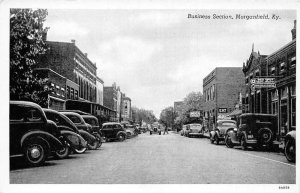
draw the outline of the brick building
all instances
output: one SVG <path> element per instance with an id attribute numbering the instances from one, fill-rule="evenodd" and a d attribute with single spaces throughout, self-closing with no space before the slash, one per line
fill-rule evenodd
<path id="1" fill-rule="evenodd" d="M 93 63 L 87 58 L 87 54 L 84 54 L 75 44 L 75 39 L 71 43 L 65 42 L 60 42 L 46 41 L 46 43 L 49 47 L 49 49 L 44 56 L 40 58 L 37 66 L 37 70 L 41 70 L 44 74 L 46 72 L 58 75 L 66 82 L 63 84 L 56 79 L 51 77 L 50 81 L 54 86 L 56 90 L 56 96 L 49 97 L 49 108 L 60 109 L 64 108 L 64 100 L 71 99 L 76 99 L 88 101 L 92 102 L 96 102 L 96 95 L 97 91 L 96 84 L 97 77 L 96 72 L 97 68 L 95 63 Z M 60 95 L 65 97 L 55 97 Z M 50 104 L 56 104 L 53 106 Z"/>
<path id="2" fill-rule="evenodd" d="M 222 119 L 235 109 L 236 104 L 239 103 L 241 92 L 243 95 L 245 91 L 244 80 L 244 75 L 242 71 L 242 68 L 238 67 L 217 67 L 203 79 L 203 91 L 204 101 L 203 105 L 204 117 L 204 124 L 207 129 L 212 130 L 213 126 L 217 119 Z"/>
<path id="3" fill-rule="evenodd" d="M 244 98 L 244 107 L 243 111 L 244 113 L 248 112 L 255 113 L 266 113 L 267 111 L 267 105 L 266 101 L 267 97 L 267 92 L 265 88 L 255 89 L 256 90 L 251 89 L 251 80 L 254 78 L 265 77 L 267 74 L 267 64 L 266 59 L 267 55 L 261 55 L 259 51 L 258 52 L 254 52 L 254 44 L 252 47 L 252 51 L 250 55 L 248 60 L 243 65 L 243 71 L 245 78 L 245 84 L 246 92 Z"/>
<path id="4" fill-rule="evenodd" d="M 292 34 L 292 40 L 287 44 L 282 47 L 271 54 L 266 56 L 261 55 L 252 51 L 249 59 L 246 64 L 243 65 L 243 71 L 245 74 L 245 81 L 247 88 L 245 101 L 245 105 L 250 107 L 245 112 L 276 114 L 278 117 L 278 127 L 276 135 L 280 137 L 285 135 L 288 131 L 296 129 L 296 20 L 294 23 L 294 28 L 291 30 Z M 250 80 L 257 77 L 275 78 L 275 88 L 250 89 Z"/>

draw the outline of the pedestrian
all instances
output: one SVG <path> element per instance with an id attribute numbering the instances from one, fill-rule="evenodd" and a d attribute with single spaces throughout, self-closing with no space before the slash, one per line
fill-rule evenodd
<path id="1" fill-rule="evenodd" d="M 167 126 L 166 126 L 163 134 L 167 133 L 168 135 L 168 130 Z"/>

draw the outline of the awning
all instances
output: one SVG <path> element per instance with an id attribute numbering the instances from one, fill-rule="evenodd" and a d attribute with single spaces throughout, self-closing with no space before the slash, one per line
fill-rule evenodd
<path id="1" fill-rule="evenodd" d="M 242 114 L 242 110 L 237 109 L 235 110 L 228 114 L 230 115 L 227 116 L 234 116 L 241 115 Z"/>

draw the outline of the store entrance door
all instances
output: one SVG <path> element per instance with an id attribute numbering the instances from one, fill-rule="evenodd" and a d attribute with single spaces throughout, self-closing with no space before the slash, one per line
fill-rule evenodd
<path id="1" fill-rule="evenodd" d="M 287 114 L 288 116 L 287 107 L 287 99 L 283 99 L 282 101 L 281 99 L 280 112 L 280 135 L 283 136 L 287 133 L 288 129 L 287 126 L 288 128 L 288 119 Z"/>

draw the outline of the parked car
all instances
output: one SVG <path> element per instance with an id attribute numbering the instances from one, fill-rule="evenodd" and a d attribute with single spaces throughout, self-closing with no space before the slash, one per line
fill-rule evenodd
<path id="1" fill-rule="evenodd" d="M 38 166 L 44 163 L 47 158 L 50 154 L 52 152 L 63 150 L 64 144 L 60 141 L 62 137 L 61 132 L 53 121 L 47 120 L 46 116 L 41 107 L 37 104 L 31 102 L 21 101 L 10 101 L 10 156 L 23 155 L 27 163 L 32 166 Z"/>
<path id="2" fill-rule="evenodd" d="M 204 133 L 203 127 L 202 125 L 197 123 L 192 123 L 194 124 L 190 124 L 186 125 L 186 132 L 185 130 L 186 134 L 184 134 L 188 137 L 203 137 Z"/>
<path id="3" fill-rule="evenodd" d="M 187 125 L 183 125 L 182 128 L 182 130 L 180 132 L 181 136 L 187 136 L 185 134 L 187 127 Z"/>
<path id="4" fill-rule="evenodd" d="M 80 115 L 91 115 L 91 114 L 78 110 L 61 110 L 58 112 L 71 112 L 76 113 Z"/>
<path id="5" fill-rule="evenodd" d="M 289 162 L 295 162 L 296 160 L 296 131 L 294 130 L 289 132 L 288 132 L 285 138 L 285 146 L 284 151 L 286 158 Z"/>
<path id="6" fill-rule="evenodd" d="M 59 112 L 55 110 L 49 109 L 43 109 L 46 115 L 47 119 L 52 121 L 55 122 L 58 127 L 68 143 L 67 148 L 60 152 L 58 152 L 56 156 L 59 158 L 63 158 L 66 157 L 73 151 L 77 153 L 83 153 L 86 151 L 87 147 L 87 142 L 80 134 L 80 132 L 71 120 L 66 116 Z"/>
<path id="7" fill-rule="evenodd" d="M 112 139 L 116 139 L 120 141 L 124 141 L 126 138 L 126 132 L 122 125 L 120 123 L 114 122 L 108 122 L 103 124 L 101 129 L 100 130 L 102 134 L 104 139 L 107 141 Z"/>
<path id="8" fill-rule="evenodd" d="M 90 126 L 91 124 L 93 134 L 95 137 L 100 139 L 99 144 L 99 148 L 102 144 L 102 142 L 103 140 L 101 136 L 102 135 L 100 131 L 100 127 L 97 117 L 96 117 L 92 115 L 81 115 L 85 122 L 89 124 Z"/>
<path id="9" fill-rule="evenodd" d="M 237 129 L 236 121 L 232 120 L 218 120 L 216 124 L 215 129 L 210 132 L 210 139 L 211 143 L 217 142 L 215 143 L 218 145 L 220 141 L 224 141 L 225 139 L 225 135 L 226 135 L 228 131 L 232 130 Z"/>
<path id="10" fill-rule="evenodd" d="M 84 121 L 83 117 L 77 113 L 71 112 L 60 112 L 65 115 L 74 123 L 81 133 L 81 134 L 85 139 L 89 139 L 87 140 L 88 144 L 88 148 L 92 150 L 95 150 L 99 148 L 100 147 L 101 139 L 97 135 L 93 133 L 92 128 L 92 126 L 88 124 Z M 86 132 L 81 132 L 84 131 Z"/>
<path id="11" fill-rule="evenodd" d="M 139 132 L 136 126 L 132 125 L 126 125 L 125 129 L 126 131 L 127 137 L 129 138 L 135 136 L 136 136 L 140 133 Z"/>
<path id="12" fill-rule="evenodd" d="M 231 148 L 236 145 L 241 145 L 244 150 L 249 146 L 256 148 L 271 148 L 276 137 L 277 123 L 277 115 L 264 114 L 246 113 L 241 115 L 240 115 L 238 128 L 233 129 L 228 131 L 225 137 L 225 142 L 226 146 Z"/>

